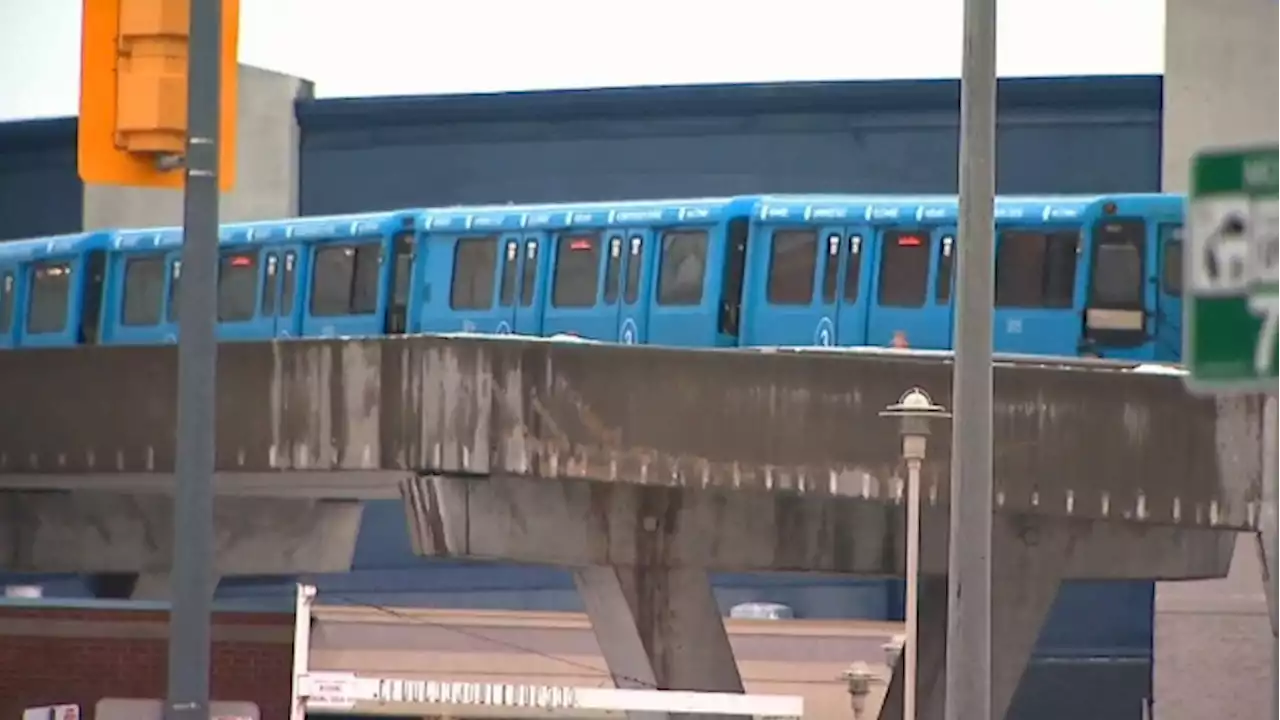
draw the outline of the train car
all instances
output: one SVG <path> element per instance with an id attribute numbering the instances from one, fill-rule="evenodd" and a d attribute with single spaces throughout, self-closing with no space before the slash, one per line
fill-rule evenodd
<path id="1" fill-rule="evenodd" d="M 95 343 L 99 341 L 103 276 L 109 233 L 91 232 L 0 243 L 0 348 L 29 347 L 56 347 Z"/>
<path id="2" fill-rule="evenodd" d="M 275 338 L 373 335 L 404 332 L 413 262 L 413 217 L 402 213 L 380 213 L 225 225 L 220 229 L 217 298 L 218 333 L 221 340 L 265 340 Z M 102 343 L 115 344 L 175 343 L 177 337 L 182 231 L 178 228 L 154 229 L 118 231 L 109 236 L 102 307 Z"/>
<path id="3" fill-rule="evenodd" d="M 920 349 L 950 349 L 954 317 L 953 293 L 958 213 L 956 197 L 794 197 L 762 197 L 751 226 L 745 288 L 742 345 L 890 345 L 897 337 Z M 1069 356 L 1078 354 L 1175 361 L 1180 343 L 1181 198 L 1175 196 L 1125 195 L 1088 197 L 999 198 L 996 203 L 994 346 L 1000 352 Z"/>
<path id="4" fill-rule="evenodd" d="M 463 207 L 422 211 L 420 225 L 426 258 L 420 299 L 410 325 L 415 332 L 467 331 L 542 336 L 569 334 L 602 341 L 677 346 L 733 346 L 739 343 L 721 309 L 736 306 L 741 288 L 716 269 L 731 264 L 734 233 L 745 241 L 745 228 L 755 200 L 713 199 L 628 202 L 571 205 Z"/>

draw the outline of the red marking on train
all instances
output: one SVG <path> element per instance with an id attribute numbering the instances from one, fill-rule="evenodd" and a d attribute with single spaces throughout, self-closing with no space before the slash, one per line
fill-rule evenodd
<path id="1" fill-rule="evenodd" d="M 914 236 L 903 236 L 898 239 L 898 246 L 920 246 L 922 242 L 921 238 Z"/>
<path id="2" fill-rule="evenodd" d="M 237 256 L 232 258 L 231 263 L 231 267 L 248 267 L 252 265 L 252 259 L 247 256 Z"/>
<path id="3" fill-rule="evenodd" d="M 573 240 L 570 244 L 570 251 L 589 250 L 593 249 L 593 243 L 589 240 Z"/>

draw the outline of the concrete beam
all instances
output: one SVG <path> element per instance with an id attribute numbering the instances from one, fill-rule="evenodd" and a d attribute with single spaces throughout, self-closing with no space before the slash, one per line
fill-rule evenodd
<path id="1" fill-rule="evenodd" d="M 31 493 L 5 492 L 0 497 L 0 570 L 24 572 L 136 573 L 163 576 L 171 566 L 172 540 L 172 500 L 163 495 L 132 495 L 98 492 L 64 493 Z M 215 567 L 219 575 L 290 574 L 349 571 L 363 506 L 353 502 L 221 497 L 215 500 Z"/>
<path id="2" fill-rule="evenodd" d="M 904 574 L 905 512 L 903 505 L 856 498 L 808 496 L 715 489 L 691 489 L 573 480 L 533 480 L 517 477 L 421 477 L 405 482 L 404 491 L 411 539 L 418 555 L 484 558 L 575 567 L 642 564 L 736 572 L 784 571 L 900 577 Z M 1077 579 L 1187 579 L 1225 576 L 1230 563 L 1230 532 L 1024 515 L 1003 516 L 1029 538 L 1068 536 L 1072 547 L 1063 569 L 1065 577 Z M 946 509 L 938 503 L 925 508 L 921 564 L 924 572 L 942 574 L 946 567 L 946 537 Z M 665 533 L 659 556 L 651 551 L 652 538 Z M 698 533 L 673 533 L 682 526 L 700 528 Z"/>
<path id="3" fill-rule="evenodd" d="M 218 469 L 229 472 L 396 470 L 418 472 L 588 478 L 607 482 L 782 491 L 808 495 L 892 495 L 901 459 L 896 428 L 876 415 L 906 388 L 918 385 L 940 400 L 950 396 L 950 355 L 937 353 L 827 352 L 731 352 L 481 338 L 422 337 L 224 344 L 219 348 Z M 996 502 L 1002 511 L 1157 524 L 1254 529 L 1257 499 L 1219 473 L 1213 429 L 1220 410 L 1214 401 L 1189 397 L 1176 375 L 1136 372 L 1128 364 L 1002 357 L 995 368 Z M 7 474 L 171 472 L 177 355 L 173 347 L 87 347 L 0 354 L 0 393 L 11 400 L 0 411 L 0 483 Z M 926 491 L 947 498 L 949 456 L 944 443 L 921 471 Z M 28 379 L 37 375 L 57 381 L 33 386 Z"/>

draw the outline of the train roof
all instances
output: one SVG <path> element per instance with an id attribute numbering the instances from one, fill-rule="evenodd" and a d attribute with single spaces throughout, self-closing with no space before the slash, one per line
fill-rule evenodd
<path id="1" fill-rule="evenodd" d="M 959 219 L 959 201 L 956 195 L 889 196 L 857 195 L 777 195 L 758 198 L 754 214 L 757 220 L 768 223 L 862 222 L 915 221 L 934 223 L 956 223 Z M 1181 204 L 1181 198 L 1173 195 L 1143 194 L 1123 195 L 1080 195 L 1002 196 L 996 198 L 994 212 L 997 220 L 1024 220 L 1040 222 L 1075 221 L 1107 202 L 1134 203 Z"/>
<path id="2" fill-rule="evenodd" d="M 219 232 L 219 245 L 226 246 L 278 243 L 311 238 L 323 238 L 327 240 L 341 240 L 367 237 L 397 230 L 412 222 L 410 215 L 397 211 L 292 218 L 283 220 L 259 221 L 223 224 Z M 166 250 L 180 247 L 184 230 L 179 227 L 153 228 L 115 231 L 110 242 L 112 249 L 145 250 Z"/>
<path id="3" fill-rule="evenodd" d="M 73 254 L 85 251 L 107 247 L 109 240 L 109 233 L 94 231 L 96 232 L 75 233 L 37 238 L 5 241 L 0 243 L 0 261 L 22 261 L 37 257 L 47 257 Z"/>
<path id="4" fill-rule="evenodd" d="M 461 232 L 488 230 L 557 229 L 579 227 L 613 227 L 639 223 L 650 225 L 713 224 L 727 217 L 749 214 L 751 204 L 750 199 L 722 197 L 719 198 L 662 199 L 627 201 L 462 206 L 418 210 L 419 228 L 446 232 L 455 230 Z"/>

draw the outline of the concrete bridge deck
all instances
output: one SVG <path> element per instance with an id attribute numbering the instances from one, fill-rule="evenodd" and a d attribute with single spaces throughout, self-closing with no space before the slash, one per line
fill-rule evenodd
<path id="1" fill-rule="evenodd" d="M 876 414 L 910 386 L 921 386 L 943 403 L 950 395 L 950 363 L 946 354 L 701 351 L 476 338 L 416 337 L 226 344 L 220 350 L 217 420 L 219 487 L 225 493 L 360 499 L 392 496 L 405 473 L 534 476 L 688 487 L 775 490 L 895 501 L 900 499 L 898 429 Z M 1176 376 L 1143 372 L 1125 365 L 1008 357 L 995 366 L 996 503 L 1003 511 L 1224 528 L 1251 528 L 1257 523 L 1257 489 L 1245 474 L 1220 471 L 1218 418 L 1261 412 L 1246 401 L 1188 397 Z M 0 353 L 0 424 L 0 489 L 164 490 L 173 467 L 177 355 L 173 347 L 90 347 Z M 926 493 L 947 498 L 949 442 L 933 442 L 923 472 Z"/>

